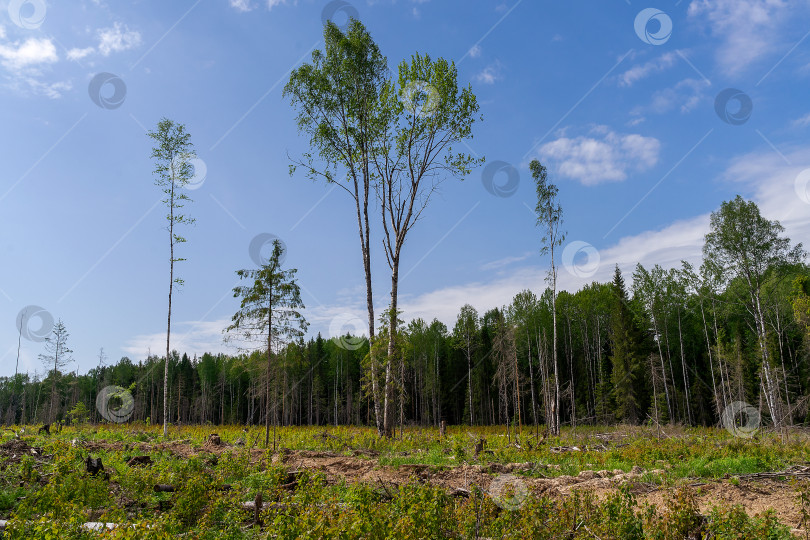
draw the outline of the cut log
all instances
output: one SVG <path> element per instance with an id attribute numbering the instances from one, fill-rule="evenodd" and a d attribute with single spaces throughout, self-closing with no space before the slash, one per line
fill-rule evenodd
<path id="1" fill-rule="evenodd" d="M 175 487 L 173 485 L 157 484 L 154 487 L 154 491 L 157 492 L 173 492 L 175 491 Z"/>

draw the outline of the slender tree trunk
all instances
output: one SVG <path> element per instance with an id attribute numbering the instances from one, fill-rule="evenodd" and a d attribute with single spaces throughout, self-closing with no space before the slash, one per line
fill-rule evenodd
<path id="1" fill-rule="evenodd" d="M 678 312 L 678 319 L 679 341 L 680 354 L 682 363 L 682 372 L 684 383 L 687 414 L 687 420 L 691 425 L 693 420 L 692 417 L 690 401 L 690 391 L 688 377 L 685 364 L 686 362 L 683 347 L 683 341 L 681 323 L 681 313 L 679 307 Z"/>
<path id="2" fill-rule="evenodd" d="M 663 386 L 664 386 L 670 423 L 674 420 L 672 406 L 668 389 L 666 373 L 661 343 L 661 335 L 659 331 L 652 303 L 650 303 L 650 311 L 656 337 L 656 341 L 659 353 L 659 358 L 661 365 L 663 381 Z"/>
<path id="3" fill-rule="evenodd" d="M 706 340 L 709 359 L 713 390 L 714 402 L 716 411 L 720 411 L 720 403 L 717 391 L 716 381 L 714 372 L 712 348 L 709 336 L 703 301 L 701 297 L 700 304 L 701 312 L 703 323 L 704 333 Z M 723 408 L 725 408 L 725 401 L 723 404 Z"/>
<path id="4" fill-rule="evenodd" d="M 529 362 L 530 377 L 531 393 L 532 407 L 533 421 L 535 428 L 537 427 L 537 411 L 536 406 L 535 387 L 533 373 L 533 363 L 531 351 L 531 343 L 529 333 L 527 328 L 528 363 Z"/>
<path id="5" fill-rule="evenodd" d="M 174 191 L 175 187 L 174 182 L 174 163 L 170 165 L 172 172 L 170 197 L 169 202 L 169 224 L 170 246 L 170 283 L 168 297 L 167 331 L 166 350 L 166 359 L 164 369 L 164 381 L 163 436 L 167 437 L 168 421 L 168 370 L 170 350 L 171 315 L 173 284 L 173 270 L 174 258 L 173 254 L 174 244 L 173 226 L 174 222 Z"/>
<path id="6" fill-rule="evenodd" d="M 467 335 L 467 349 L 468 371 L 468 392 L 469 398 L 470 420 L 470 426 L 474 425 L 473 403 L 472 390 L 472 380 L 471 373 L 472 367 L 471 358 L 472 354 L 471 347 L 471 336 Z"/>
<path id="7" fill-rule="evenodd" d="M 393 434 L 393 424 L 394 420 L 393 405 L 392 365 L 395 360 L 396 348 L 395 340 L 396 338 L 396 332 L 398 288 L 399 245 L 395 249 L 395 253 L 391 260 L 392 271 L 391 286 L 391 298 L 389 322 L 389 331 L 388 358 L 386 363 L 384 409 L 384 435 L 390 438 Z"/>
<path id="8" fill-rule="evenodd" d="M 559 382 L 557 354 L 557 323 L 556 300 L 556 269 L 554 261 L 554 242 L 551 242 L 551 250 L 552 284 L 552 308 L 553 330 L 553 358 L 554 380 L 555 386 L 554 393 L 552 418 L 553 420 L 552 433 L 559 436 L 560 430 L 559 399 L 560 392 L 559 387 Z"/>
<path id="9" fill-rule="evenodd" d="M 266 431 L 265 444 L 265 448 L 269 448 L 270 416 L 270 391 L 271 369 L 272 345 L 272 291 L 268 303 L 268 324 L 267 347 L 267 363 L 266 370 L 265 393 L 265 425 Z M 274 438 L 273 436 L 274 445 L 273 450 L 276 451 L 275 427 L 274 423 Z"/>

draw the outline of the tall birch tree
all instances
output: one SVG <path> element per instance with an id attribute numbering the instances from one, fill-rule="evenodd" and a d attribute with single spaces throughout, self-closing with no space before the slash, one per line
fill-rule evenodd
<path id="1" fill-rule="evenodd" d="M 185 126 L 163 117 L 158 123 L 156 130 L 149 132 L 148 136 L 154 140 L 155 144 L 152 151 L 152 156 L 155 166 L 153 173 L 155 177 L 155 184 L 160 187 L 166 197 L 163 201 L 169 211 L 167 215 L 170 252 L 167 322 L 166 353 L 164 371 L 163 436 L 167 436 L 168 418 L 168 368 L 170 357 L 170 346 L 172 303 L 173 287 L 183 285 L 183 279 L 174 276 L 174 264 L 185 259 L 175 255 L 175 248 L 178 244 L 186 242 L 185 238 L 176 232 L 176 227 L 180 225 L 190 225 L 194 223 L 194 219 L 182 213 L 182 209 L 190 199 L 183 190 L 193 178 L 194 170 L 191 161 L 194 157 L 190 134 L 185 130 Z"/>

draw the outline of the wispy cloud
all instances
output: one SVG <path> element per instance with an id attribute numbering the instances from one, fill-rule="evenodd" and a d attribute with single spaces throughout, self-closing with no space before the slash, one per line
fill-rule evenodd
<path id="1" fill-rule="evenodd" d="M 693 21 L 704 22 L 721 42 L 720 46 L 716 49 L 716 59 L 721 70 L 728 75 L 736 75 L 774 51 L 782 43 L 781 26 L 795 9 L 807 9 L 807 2 L 789 2 L 782 0 L 693 0 L 688 7 L 688 15 Z"/>
<path id="2" fill-rule="evenodd" d="M 663 114 L 677 109 L 682 113 L 687 113 L 697 108 L 700 103 L 709 99 L 707 89 L 711 86 L 707 81 L 700 79 L 684 79 L 672 87 L 655 91 L 649 104 L 637 106 L 630 113 L 635 116 L 649 113 L 654 114 Z"/>
<path id="3" fill-rule="evenodd" d="M 532 254 L 532 252 L 527 252 L 522 255 L 504 258 L 486 263 L 480 266 L 481 271 L 498 270 L 510 266 L 515 263 L 523 261 L 529 258 Z"/>
<path id="4" fill-rule="evenodd" d="M 807 114 L 797 119 L 792 122 L 792 125 L 799 127 L 805 127 L 810 126 L 810 113 Z"/>
<path id="5" fill-rule="evenodd" d="M 671 67 L 676 62 L 677 58 L 676 54 L 672 52 L 667 52 L 659 57 L 646 63 L 633 66 L 618 77 L 619 81 L 619 86 L 628 87 L 654 73 L 661 72 Z"/>

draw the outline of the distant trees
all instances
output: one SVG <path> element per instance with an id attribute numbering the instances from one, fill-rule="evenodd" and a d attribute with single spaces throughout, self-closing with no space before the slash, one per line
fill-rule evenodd
<path id="1" fill-rule="evenodd" d="M 610 335 L 612 350 L 610 358 L 612 365 L 612 380 L 614 391 L 616 420 L 632 423 L 636 423 L 640 420 L 641 413 L 639 399 L 637 394 L 639 377 L 642 366 L 642 359 L 640 353 L 643 338 L 635 323 L 633 314 L 629 306 L 629 299 L 621 272 L 617 264 L 615 268 L 612 290 L 614 296 L 613 309 L 611 317 Z"/>
<path id="2" fill-rule="evenodd" d="M 472 368 L 473 356 L 479 345 L 479 329 L 478 314 L 474 307 L 466 303 L 461 309 L 453 330 L 453 346 L 458 349 L 464 352 L 467 363 L 467 387 L 469 410 L 470 425 L 474 425 L 473 387 L 472 386 Z"/>
<path id="3" fill-rule="evenodd" d="M 180 212 L 190 198 L 182 189 L 193 179 L 194 169 L 190 161 L 193 157 L 193 146 L 183 124 L 178 124 L 164 117 L 159 121 L 155 130 L 148 133 L 148 136 L 154 140 L 155 145 L 152 150 L 154 168 L 155 183 L 167 197 L 162 201 L 168 209 L 167 215 L 170 252 L 166 350 L 166 364 L 164 374 L 164 425 L 163 436 L 167 436 L 168 418 L 168 363 L 170 351 L 171 318 L 172 310 L 172 296 L 174 285 L 182 286 L 183 280 L 174 276 L 174 263 L 186 259 L 175 256 L 175 246 L 187 240 L 175 231 L 176 227 L 182 224 L 192 225 L 195 220 Z"/>
<path id="4" fill-rule="evenodd" d="M 235 332 L 247 340 L 258 341 L 266 345 L 265 408 L 265 423 L 266 431 L 265 446 L 269 445 L 271 407 L 270 390 L 274 346 L 277 351 L 290 342 L 303 336 L 308 324 L 299 310 L 304 308 L 300 295 L 300 289 L 295 280 L 296 269 L 282 270 L 281 260 L 283 251 L 280 241 L 275 239 L 270 259 L 257 269 L 245 269 L 236 271 L 241 280 L 253 280 L 253 284 L 234 287 L 234 298 L 240 298 L 240 308 L 232 318 L 232 324 L 226 328 L 226 332 Z M 274 451 L 276 446 L 275 425 L 274 420 Z"/>
<path id="5" fill-rule="evenodd" d="M 706 234 L 703 252 L 708 269 L 732 294 L 732 298 L 747 311 L 753 321 L 760 357 L 761 390 L 775 425 L 780 426 L 786 415 L 780 410 L 778 377 L 768 344 L 769 330 L 766 318 L 767 307 L 763 298 L 763 287 L 767 274 L 784 275 L 789 266 L 801 263 L 805 256 L 801 243 L 791 247 L 790 239 L 780 235 L 785 231 L 778 221 L 771 221 L 761 216 L 759 209 L 755 203 L 745 200 L 738 195 L 734 200 L 722 202 L 720 209 L 711 214 L 710 232 Z"/>

